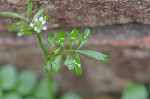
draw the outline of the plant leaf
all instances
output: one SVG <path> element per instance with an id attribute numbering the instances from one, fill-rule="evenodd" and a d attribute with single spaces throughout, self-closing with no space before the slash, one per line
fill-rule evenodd
<path id="1" fill-rule="evenodd" d="M 2 12 L 1 15 L 6 17 L 15 18 L 16 18 L 22 19 L 26 21 L 28 20 L 24 17 L 16 13 L 10 12 Z"/>
<path id="2" fill-rule="evenodd" d="M 35 99 L 48 99 L 49 97 L 49 84 L 47 79 L 42 79 L 39 83 L 36 90 L 35 89 L 35 94 L 34 95 Z"/>
<path id="3" fill-rule="evenodd" d="M 11 26 L 10 26 L 9 30 L 10 32 L 24 24 L 25 24 L 25 21 L 22 21 L 20 22 L 15 23 Z"/>
<path id="4" fill-rule="evenodd" d="M 35 99 L 49 99 L 49 92 L 50 94 L 49 89 L 49 85 L 48 80 L 44 78 L 45 79 L 42 79 L 39 83 L 39 85 L 38 85 L 34 95 Z M 56 82 L 52 81 L 51 84 L 50 84 L 52 89 L 51 89 L 53 93 L 53 95 L 57 94 L 58 90 L 58 86 Z"/>
<path id="5" fill-rule="evenodd" d="M 18 81 L 18 73 L 15 67 L 11 65 L 7 65 L 3 66 L 0 70 L 0 79 L 1 77 L 0 82 L 1 83 L 0 86 L 2 90 L 9 91 L 15 89 L 17 85 Z"/>
<path id="6" fill-rule="evenodd" d="M 2 98 L 3 96 L 3 92 L 1 88 L 0 89 L 0 99 L 4 99 Z"/>
<path id="7" fill-rule="evenodd" d="M 22 99 L 22 98 L 19 94 L 14 92 L 9 92 L 11 93 L 6 93 L 2 99 Z"/>
<path id="8" fill-rule="evenodd" d="M 22 70 L 20 74 L 19 77 L 20 75 L 19 79 L 19 83 L 17 89 L 16 89 L 19 94 L 25 96 L 32 94 L 34 91 L 34 90 L 36 87 L 38 81 L 38 77 L 35 72 L 24 70 L 23 72 Z"/>
<path id="9" fill-rule="evenodd" d="M 54 48 L 56 48 L 55 36 L 52 32 L 50 35 L 49 33 L 48 39 L 48 43 Z"/>
<path id="10" fill-rule="evenodd" d="M 64 47 L 64 43 L 66 40 L 66 35 L 64 31 L 59 31 L 57 37 L 56 36 L 56 41 L 63 47 Z"/>
<path id="11" fill-rule="evenodd" d="M 33 30 L 26 30 L 24 35 L 31 35 L 33 32 Z"/>
<path id="12" fill-rule="evenodd" d="M 135 84 L 131 85 L 124 89 L 122 96 L 122 98 L 120 99 L 148 99 L 148 94 L 150 93 L 148 93 L 146 88 L 144 84 Z"/>
<path id="13" fill-rule="evenodd" d="M 73 46 L 75 42 L 79 39 L 78 30 L 79 29 L 73 29 L 73 31 L 69 34 L 69 38 L 71 43 L 71 48 Z"/>
<path id="14" fill-rule="evenodd" d="M 60 99 L 82 99 L 81 96 L 78 95 L 78 94 L 71 92 L 67 92 L 69 93 L 64 93 L 66 94 L 62 95 Z"/>
<path id="15" fill-rule="evenodd" d="M 59 72 L 61 65 L 62 56 L 60 55 L 56 57 L 55 58 L 51 63 L 52 65 L 52 69 L 55 73 Z"/>
<path id="16" fill-rule="evenodd" d="M 81 76 L 82 74 L 82 70 L 81 61 L 79 56 L 77 52 L 74 60 L 76 61 L 74 61 L 76 74 L 77 76 Z"/>
<path id="17" fill-rule="evenodd" d="M 22 29 L 17 33 L 17 37 L 18 35 L 19 37 L 24 35 L 25 31 L 26 30 Z"/>
<path id="18" fill-rule="evenodd" d="M 83 54 L 92 58 L 94 58 L 98 60 L 102 60 L 102 61 L 106 62 L 110 59 L 109 58 L 107 55 L 97 52 L 89 50 L 79 50 L 77 51 Z"/>
<path id="19" fill-rule="evenodd" d="M 79 41 L 79 44 L 78 49 L 82 47 L 85 43 L 88 38 L 89 34 L 90 34 L 90 30 L 89 29 L 85 29 L 85 30 L 81 37 Z"/>
<path id="20" fill-rule="evenodd" d="M 26 97 L 23 99 L 35 99 L 33 97 L 29 96 L 30 97 Z"/>
<path id="21" fill-rule="evenodd" d="M 69 70 L 69 71 L 73 72 L 75 67 L 74 60 L 71 54 L 69 53 L 66 58 L 65 63 L 65 64 Z"/>
<path id="22" fill-rule="evenodd" d="M 28 2 L 27 13 L 27 18 L 28 20 L 33 7 L 33 3 L 32 2 Z"/>
<path id="23" fill-rule="evenodd" d="M 19 37 L 26 34 L 26 32 L 29 27 L 30 26 L 25 26 L 21 29 L 20 30 L 17 34 Z"/>
<path id="24" fill-rule="evenodd" d="M 34 16 L 33 19 L 40 17 L 43 13 L 44 14 L 46 9 L 44 8 L 40 9 Z"/>

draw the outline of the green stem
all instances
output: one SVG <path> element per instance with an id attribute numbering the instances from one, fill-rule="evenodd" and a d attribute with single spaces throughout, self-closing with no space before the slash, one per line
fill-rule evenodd
<path id="1" fill-rule="evenodd" d="M 62 51 L 62 53 L 73 52 L 78 52 L 78 50 L 66 50 Z"/>
<path id="2" fill-rule="evenodd" d="M 64 50 L 61 52 L 57 54 L 62 55 L 65 53 L 78 52 L 78 50 Z"/>
<path id="3" fill-rule="evenodd" d="M 47 73 L 48 80 L 49 90 L 49 99 L 54 99 L 53 92 L 51 89 L 52 89 L 52 73 L 51 75 L 50 71 L 45 72 Z M 37 34 L 37 38 L 40 46 L 44 54 L 46 61 L 47 59 L 47 52 L 43 44 L 41 37 L 39 33 L 35 33 Z"/>
<path id="4" fill-rule="evenodd" d="M 49 93 L 49 99 L 55 99 L 54 96 L 54 94 L 52 90 L 52 81 L 53 83 L 52 77 L 52 73 L 51 75 L 50 71 L 47 72 L 48 81 Z"/>
<path id="5" fill-rule="evenodd" d="M 45 48 L 41 39 L 41 37 L 39 33 L 35 33 L 37 34 L 38 41 L 41 48 L 43 52 L 46 59 L 47 59 L 47 52 Z"/>

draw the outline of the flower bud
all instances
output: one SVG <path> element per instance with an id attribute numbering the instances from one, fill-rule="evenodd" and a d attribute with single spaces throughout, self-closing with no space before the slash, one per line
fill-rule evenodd
<path id="1" fill-rule="evenodd" d="M 42 22 L 42 24 L 43 26 L 46 22 L 44 19 Z"/>
<path id="2" fill-rule="evenodd" d="M 39 21 L 43 21 L 44 19 L 45 18 L 41 17 L 40 16 Z"/>
<path id="3" fill-rule="evenodd" d="M 47 26 L 45 26 L 41 29 L 46 30 L 47 30 Z"/>
<path id="4" fill-rule="evenodd" d="M 31 27 L 34 27 L 34 24 L 32 23 L 31 22 L 29 26 Z"/>

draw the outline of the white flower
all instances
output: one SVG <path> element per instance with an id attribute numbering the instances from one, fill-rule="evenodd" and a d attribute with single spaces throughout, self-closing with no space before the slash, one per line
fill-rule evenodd
<path id="1" fill-rule="evenodd" d="M 46 24 L 46 21 L 44 17 L 40 17 L 38 18 L 34 18 L 32 24 L 31 22 L 29 26 L 33 28 L 35 32 L 39 33 L 43 30 L 47 30 L 47 26 L 43 26 Z M 42 27 L 43 28 L 38 28 L 38 27 Z"/>
<path id="2" fill-rule="evenodd" d="M 34 27 L 34 30 L 37 31 L 39 29 L 36 27 Z"/>
<path id="3" fill-rule="evenodd" d="M 39 21 L 43 21 L 44 19 L 45 18 L 41 17 L 40 16 Z"/>
<path id="4" fill-rule="evenodd" d="M 30 23 L 30 27 L 34 27 L 34 24 L 32 23 Z"/>
<path id="5" fill-rule="evenodd" d="M 42 24 L 43 26 L 46 22 L 44 19 L 42 22 Z"/>
<path id="6" fill-rule="evenodd" d="M 34 22 L 38 22 L 38 18 L 36 18 L 35 17 Z"/>
<path id="7" fill-rule="evenodd" d="M 47 30 L 47 26 L 43 26 L 42 30 L 43 28 L 43 30 Z"/>
<path id="8" fill-rule="evenodd" d="M 39 29 L 38 28 L 37 33 L 40 33 L 42 31 Z"/>

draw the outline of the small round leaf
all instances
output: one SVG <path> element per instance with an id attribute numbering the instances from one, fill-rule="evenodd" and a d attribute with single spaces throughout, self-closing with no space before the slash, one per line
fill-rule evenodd
<path id="1" fill-rule="evenodd" d="M 0 90 L 0 99 L 4 99 L 1 97 L 3 97 L 3 93 L 1 87 Z"/>
<path id="2" fill-rule="evenodd" d="M 134 84 L 132 85 L 131 85 L 124 89 L 126 90 L 123 91 L 122 98 L 123 99 L 148 99 L 148 93 L 146 87 L 142 84 Z"/>
<path id="3" fill-rule="evenodd" d="M 22 99 L 22 97 L 16 93 L 8 93 L 4 95 L 3 99 Z"/>
<path id="4" fill-rule="evenodd" d="M 49 99 L 49 85 L 47 84 L 49 84 L 47 79 L 42 79 L 39 84 L 35 92 L 34 97 L 37 99 Z M 58 90 L 58 84 L 56 82 L 52 82 L 52 88 L 51 86 L 52 90 L 51 88 L 53 95 L 57 94 Z"/>
<path id="5" fill-rule="evenodd" d="M 37 85 L 38 78 L 36 74 L 34 72 L 25 70 L 23 71 L 21 71 L 19 77 L 19 84 L 17 90 L 17 92 L 24 96 L 25 96 L 29 95 L 33 93 Z"/>
<path id="6" fill-rule="evenodd" d="M 7 65 L 3 66 L 0 70 L 1 85 L 2 90 L 6 90 L 6 91 L 15 89 L 17 85 L 18 81 L 18 73 L 15 67 L 11 65 Z"/>
<path id="7" fill-rule="evenodd" d="M 78 94 L 71 92 L 67 93 L 66 93 L 59 99 L 82 99 L 81 96 L 78 95 Z"/>

